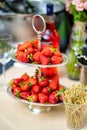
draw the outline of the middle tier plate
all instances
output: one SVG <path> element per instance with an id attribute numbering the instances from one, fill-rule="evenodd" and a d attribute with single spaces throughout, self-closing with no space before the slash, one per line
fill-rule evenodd
<path id="1" fill-rule="evenodd" d="M 9 53 L 10 56 L 12 60 L 13 60 L 20 63 L 31 66 L 44 68 L 48 68 L 51 67 L 49 68 L 53 67 L 64 66 L 67 62 L 68 60 L 66 55 L 64 54 L 62 54 L 63 60 L 64 61 L 59 64 L 55 64 L 47 65 L 38 64 L 30 63 L 25 63 L 20 61 L 16 59 L 16 53 L 17 49 L 11 49 L 11 51 Z"/>

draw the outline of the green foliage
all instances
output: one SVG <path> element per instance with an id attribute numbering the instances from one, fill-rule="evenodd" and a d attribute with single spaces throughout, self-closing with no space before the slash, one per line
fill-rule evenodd
<path id="1" fill-rule="evenodd" d="M 75 5 L 71 4 L 70 6 L 72 15 L 74 16 L 74 21 L 87 21 L 87 10 L 82 11 L 78 11 L 75 9 Z"/>

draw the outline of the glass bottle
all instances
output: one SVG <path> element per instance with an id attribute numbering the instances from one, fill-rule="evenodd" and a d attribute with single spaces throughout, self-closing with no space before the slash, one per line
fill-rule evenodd
<path id="1" fill-rule="evenodd" d="M 76 37 L 72 35 L 71 39 L 72 37 L 72 42 L 71 49 L 69 55 L 67 66 L 67 70 L 68 76 L 69 78 L 75 80 L 79 80 L 80 74 L 80 69 L 78 65 L 78 61 L 77 54 L 81 54 L 81 48 L 84 44 L 84 40 L 80 38 L 76 38 Z"/>
<path id="2" fill-rule="evenodd" d="M 86 27 L 86 22 L 76 21 L 75 21 L 72 29 L 70 41 L 71 43 L 70 44 L 70 48 L 69 57 L 67 65 L 67 71 L 68 77 L 74 80 L 79 80 L 80 76 L 80 71 L 81 71 L 79 67 L 78 68 L 78 64 L 77 53 L 81 54 L 83 52 L 81 50 L 83 45 L 85 44 L 85 40 L 87 36 Z"/>
<path id="3" fill-rule="evenodd" d="M 52 3 L 48 3 L 46 7 L 47 16 L 46 23 L 46 29 L 42 36 L 42 44 L 46 44 L 46 43 L 50 44 L 55 48 L 59 48 L 60 44 L 60 38 L 58 33 L 55 27 L 55 22 L 53 18 L 53 7 L 54 7 Z"/>

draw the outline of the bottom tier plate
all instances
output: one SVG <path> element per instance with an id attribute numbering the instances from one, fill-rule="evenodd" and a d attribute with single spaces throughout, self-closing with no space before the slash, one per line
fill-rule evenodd
<path id="1" fill-rule="evenodd" d="M 62 104 L 63 104 L 63 102 L 59 102 L 55 104 L 44 104 L 40 103 L 30 102 L 26 100 L 16 97 L 11 91 L 10 86 L 8 86 L 7 89 L 7 93 L 12 97 L 24 103 L 28 104 L 28 106 L 29 110 L 36 114 L 42 113 L 45 112 L 49 112 L 52 108 L 53 107 L 58 106 Z"/>

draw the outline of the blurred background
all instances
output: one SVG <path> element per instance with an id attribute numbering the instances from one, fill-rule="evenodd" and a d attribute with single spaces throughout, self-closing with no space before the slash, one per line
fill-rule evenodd
<path id="1" fill-rule="evenodd" d="M 71 30 L 72 23 L 72 19 L 70 15 L 65 11 L 65 0 L 0 0 L 0 33 L 5 32 L 11 33 L 15 42 L 22 41 L 29 39 L 34 39 L 36 37 L 36 33 L 34 31 L 32 27 L 32 16 L 35 14 L 41 14 L 45 16 L 46 14 L 46 7 L 47 3 L 53 3 L 54 7 L 53 13 L 54 15 L 55 25 L 56 29 L 60 36 L 60 50 L 63 52 L 65 52 L 67 48 L 69 43 L 68 41 Z"/>

